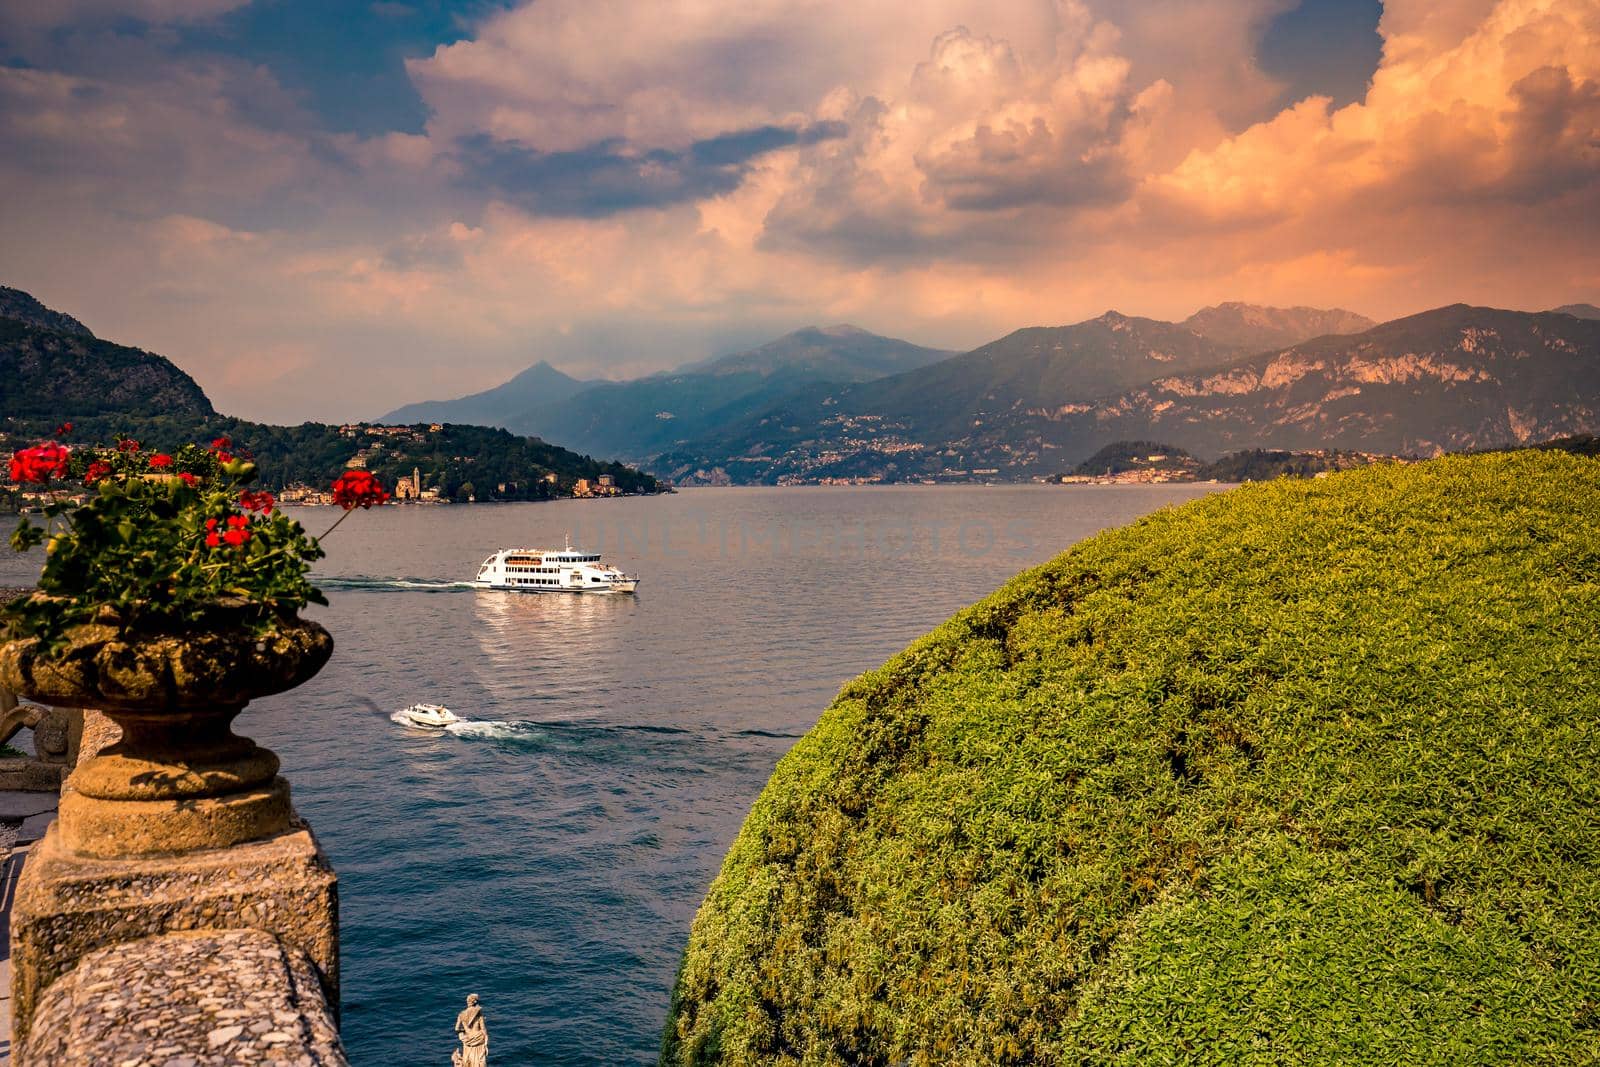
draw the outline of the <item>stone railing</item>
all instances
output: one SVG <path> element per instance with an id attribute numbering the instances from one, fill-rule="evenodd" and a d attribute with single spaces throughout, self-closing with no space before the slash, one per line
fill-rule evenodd
<path id="1" fill-rule="evenodd" d="M 275 644 L 204 635 L 172 652 L 188 668 L 199 650 L 232 671 L 215 690 L 216 708 L 193 685 L 157 702 L 128 700 L 107 714 L 87 710 L 68 732 L 79 759 L 62 787 L 60 815 L 26 856 L 10 913 L 12 1062 L 19 1067 L 119 1064 L 259 1064 L 346 1065 L 337 1030 L 339 995 L 337 879 L 308 826 L 293 813 L 275 755 L 228 729 L 250 694 L 225 682 L 244 676 L 259 694 L 293 686 L 323 663 L 332 645 L 320 628 L 298 624 Z M 63 677 L 0 646 L 0 671 L 8 682 L 50 705 Z M 46 724 L 58 710 L 42 706 L 27 714 Z M 169 653 L 166 647 L 138 647 L 133 652 L 148 658 Z"/>
<path id="2" fill-rule="evenodd" d="M 239 1064 L 345 1066 L 335 1020 L 324 995 L 316 966 L 311 958 L 268 932 L 246 929 L 172 933 L 98 949 L 83 955 L 72 970 L 49 986 L 37 1008 L 34 1030 L 18 1063 L 102 1065 L 123 1064 L 233 1067 Z"/>

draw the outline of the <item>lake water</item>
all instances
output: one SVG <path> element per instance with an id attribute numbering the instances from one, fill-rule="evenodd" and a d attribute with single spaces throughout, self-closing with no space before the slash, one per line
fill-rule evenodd
<path id="1" fill-rule="evenodd" d="M 336 655 L 319 677 L 294 692 L 251 705 L 237 727 L 279 753 L 298 808 L 310 821 L 340 875 L 344 1036 L 353 1064 L 448 1065 L 454 1016 L 468 991 L 482 995 L 494 1064 L 654 1064 L 675 969 L 698 903 L 774 763 L 815 720 L 841 686 L 1014 575 L 1099 530 L 1216 490 L 1217 486 L 1095 487 L 1002 486 L 689 490 L 669 497 L 466 507 L 391 507 L 354 515 L 330 540 L 318 572 L 332 605 L 314 613 L 335 634 Z M 504 594 L 461 588 L 487 554 L 504 545 L 559 546 L 565 535 L 644 578 L 637 597 Z M 473 723 L 453 734 L 424 734 L 390 722 L 393 710 L 418 701 L 442 702 Z M 0 584 L 28 584 L 37 576 L 37 560 L 0 552 Z M 313 508 L 294 513 L 316 534 L 338 513 Z"/>

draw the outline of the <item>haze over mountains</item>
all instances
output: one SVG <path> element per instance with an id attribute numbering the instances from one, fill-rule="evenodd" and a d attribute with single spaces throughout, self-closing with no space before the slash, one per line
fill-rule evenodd
<path id="1" fill-rule="evenodd" d="M 624 382 L 577 382 L 542 363 L 501 386 L 457 401 L 412 405 L 383 416 L 381 422 L 470 421 L 490 416 L 489 424 L 565 442 L 579 451 L 641 460 L 746 419 L 799 390 L 818 385 L 862 382 L 935 363 L 953 353 L 880 336 L 849 325 L 804 328 L 752 350 L 689 364 L 677 370 Z M 535 397 L 528 387 L 548 391 Z"/>
<path id="2" fill-rule="evenodd" d="M 572 378 L 541 360 L 503 384 L 481 392 L 447 401 L 426 401 L 410 404 L 390 412 L 377 421 L 384 424 L 407 425 L 418 423 L 448 422 L 496 427 L 508 427 L 531 411 L 547 405 L 561 402 L 595 383 Z"/>
<path id="3" fill-rule="evenodd" d="M 1342 309 L 1321 309 L 1306 307 L 1278 308 L 1235 302 L 1226 303 L 1202 309 L 1183 321 L 1181 325 L 1215 342 L 1258 351 L 1290 345 L 1314 337 L 1332 334 L 1355 334 L 1371 328 L 1378 323 L 1362 315 Z"/>

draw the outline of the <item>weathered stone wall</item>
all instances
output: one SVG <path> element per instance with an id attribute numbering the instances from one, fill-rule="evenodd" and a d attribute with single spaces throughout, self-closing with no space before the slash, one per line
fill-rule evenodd
<path id="1" fill-rule="evenodd" d="M 131 1064 L 194 1067 L 234 1067 L 238 1065 L 294 1065 L 298 1067 L 345 1067 L 347 1061 L 314 964 L 306 955 L 265 931 L 179 932 L 103 948 L 84 956 L 73 970 L 50 985 L 38 1009 L 39 1024 L 16 1053 L 18 1067 Z"/>
<path id="2" fill-rule="evenodd" d="M 56 1022 L 41 1014 L 47 992 L 86 958 L 106 946 L 130 943 L 171 933 L 254 929 L 278 937 L 315 963 L 333 1014 L 337 1018 L 338 978 L 337 878 L 303 822 L 286 834 L 229 848 L 129 860 L 98 860 L 76 856 L 61 847 L 56 824 L 30 853 L 17 887 L 11 921 L 13 1029 L 19 1042 L 37 1027 L 52 1027 Z"/>

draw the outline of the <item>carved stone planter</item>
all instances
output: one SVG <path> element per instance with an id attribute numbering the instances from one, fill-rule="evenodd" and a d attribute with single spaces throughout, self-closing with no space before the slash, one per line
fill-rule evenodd
<path id="1" fill-rule="evenodd" d="M 35 638 L 0 644 L 0 686 L 49 705 L 99 709 L 122 729 L 121 740 L 79 766 L 59 807 L 60 846 L 81 856 L 112 859 L 221 848 L 282 833 L 290 828 L 289 784 L 277 774 L 279 762 L 275 754 L 232 732 L 231 723 L 251 699 L 288 690 L 311 678 L 331 656 L 332 639 L 319 624 L 294 618 L 281 619 L 263 636 L 240 625 L 238 613 L 220 604 L 211 619 L 185 633 L 125 633 L 111 615 L 69 631 L 67 645 L 44 657 Z"/>

